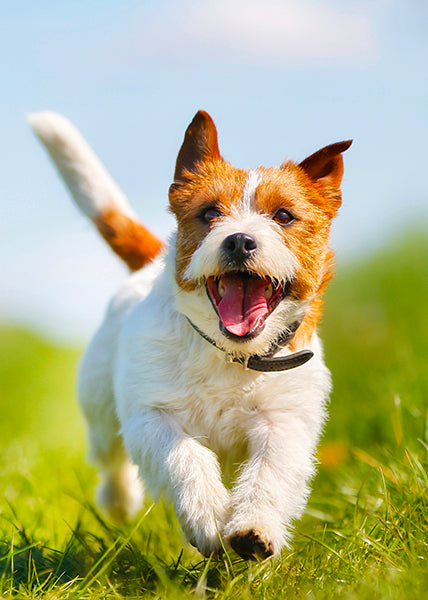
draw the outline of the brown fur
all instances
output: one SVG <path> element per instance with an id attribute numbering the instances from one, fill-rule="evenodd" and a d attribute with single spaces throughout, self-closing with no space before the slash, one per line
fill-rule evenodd
<path id="1" fill-rule="evenodd" d="M 290 346 L 292 350 L 301 349 L 308 343 L 322 315 L 323 302 L 322 297 L 326 287 L 333 275 L 333 253 L 329 247 L 330 224 L 341 203 L 340 185 L 343 173 L 342 152 L 351 146 L 351 140 L 330 145 L 311 155 L 299 164 L 287 161 L 279 168 L 263 168 L 263 180 L 256 190 L 255 203 L 259 211 L 273 218 L 278 209 L 287 209 L 297 219 L 288 227 L 277 226 L 285 244 L 297 257 L 300 267 L 291 288 L 291 296 L 300 301 L 309 300 L 309 309 Z M 215 222 L 205 223 L 200 216 L 204 208 L 215 207 L 224 215 L 231 214 L 233 207 L 242 198 L 247 176 L 246 171 L 234 168 L 220 156 L 216 126 L 207 112 L 199 111 L 187 129 L 176 163 L 174 181 L 169 192 L 170 208 L 176 217 L 178 225 L 177 235 L 176 280 L 181 289 L 192 292 L 198 282 L 189 281 L 184 274 L 194 252 Z M 155 257 L 162 248 L 162 243 L 142 225 L 117 212 L 105 211 L 94 221 L 100 232 L 113 249 L 127 264 L 131 270 L 137 270 Z"/>
<path id="2" fill-rule="evenodd" d="M 185 278 L 184 273 L 197 247 L 209 230 L 209 225 L 203 222 L 199 217 L 202 210 L 211 206 L 216 206 L 225 214 L 229 214 L 233 204 L 237 202 L 242 195 L 247 173 L 242 170 L 233 168 L 229 163 L 218 157 L 199 164 L 198 171 L 192 174 L 188 173 L 186 182 L 181 184 L 173 184 L 170 189 L 170 207 L 177 219 L 178 226 L 177 233 L 176 279 L 178 284 L 186 291 L 190 291 L 195 288 L 195 282 L 190 282 Z"/>
<path id="3" fill-rule="evenodd" d="M 289 227 L 277 226 L 286 244 L 299 260 L 300 267 L 292 286 L 291 295 L 298 300 L 310 300 L 310 308 L 292 343 L 295 349 L 303 347 L 310 339 L 322 314 L 322 295 L 333 273 L 333 253 L 329 247 L 329 235 L 331 220 L 336 214 L 341 202 L 340 186 L 343 173 L 343 162 L 341 154 L 352 142 L 346 141 L 328 146 L 311 155 L 298 165 L 290 161 L 285 162 L 280 168 L 263 169 L 264 178 L 256 191 L 255 203 L 259 211 L 271 217 L 280 209 L 289 210 L 297 220 Z M 230 214 L 233 206 L 242 197 L 246 179 L 246 172 L 235 168 L 221 158 L 218 147 L 217 132 L 213 121 L 207 113 L 200 111 L 187 129 L 177 160 L 174 183 L 170 189 L 170 206 L 178 221 L 177 246 L 176 280 L 183 289 L 190 292 L 198 283 L 186 280 L 184 274 L 194 252 L 213 224 L 206 224 L 199 218 L 204 207 L 216 207 L 224 215 Z"/>
<path id="4" fill-rule="evenodd" d="M 152 260 L 160 252 L 163 247 L 162 242 L 140 223 L 113 209 L 109 209 L 102 212 L 94 219 L 94 223 L 102 236 L 107 242 L 115 253 L 125 262 L 131 271 L 136 271 Z"/>

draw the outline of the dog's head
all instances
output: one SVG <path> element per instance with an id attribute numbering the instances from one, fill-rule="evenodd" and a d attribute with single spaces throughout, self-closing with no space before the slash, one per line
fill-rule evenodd
<path id="1" fill-rule="evenodd" d="M 207 336 L 228 352 L 244 355 L 265 353 L 276 338 L 290 326 L 310 313 L 331 275 L 332 252 L 329 248 L 329 233 L 331 221 L 341 204 L 340 186 L 343 172 L 342 152 L 350 146 L 351 141 L 341 142 L 325 147 L 298 164 L 286 160 L 279 168 L 260 168 L 248 171 L 234 168 L 220 156 L 215 125 L 208 113 L 199 111 L 189 126 L 177 159 L 174 181 L 170 189 L 170 206 L 177 219 L 176 258 L 175 278 L 178 286 L 177 302 L 179 309 Z"/>

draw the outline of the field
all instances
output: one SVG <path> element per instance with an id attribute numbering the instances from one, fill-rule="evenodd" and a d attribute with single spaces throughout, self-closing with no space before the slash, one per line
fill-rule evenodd
<path id="1" fill-rule="evenodd" d="M 74 379 L 79 350 L 56 347 L 30 332 L 3 327 L 0 332 L 0 597 L 5 598 L 87 599 L 155 598 L 172 600 L 182 598 L 251 599 L 295 598 L 316 599 L 426 599 L 428 586 L 427 450 L 428 446 L 428 236 L 415 232 L 363 261 L 341 268 L 328 293 L 326 314 L 322 326 L 327 362 L 333 372 L 334 386 L 328 423 L 319 452 L 320 466 L 306 514 L 296 526 L 294 544 L 279 559 L 247 564 L 231 552 L 222 562 L 202 560 L 199 554 L 183 541 L 173 511 L 161 503 L 153 507 L 149 499 L 137 520 L 119 529 L 106 522 L 92 501 L 97 476 L 85 460 L 85 431 L 74 400 Z"/>

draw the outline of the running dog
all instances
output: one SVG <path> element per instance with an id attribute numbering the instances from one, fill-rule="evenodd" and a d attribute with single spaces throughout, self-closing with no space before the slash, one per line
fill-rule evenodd
<path id="1" fill-rule="evenodd" d="M 328 145 L 298 164 L 287 159 L 279 168 L 236 169 L 220 155 L 215 123 L 205 111 L 199 111 L 189 126 L 177 158 L 173 183 L 169 191 L 169 204 L 178 226 L 166 246 L 140 223 L 126 199 L 79 133 L 64 117 L 47 111 L 30 116 L 30 123 L 51 156 L 80 208 L 86 213 L 115 252 L 135 271 L 111 301 L 104 320 L 81 361 L 78 387 L 80 401 L 88 426 L 91 456 L 103 475 L 98 495 L 101 504 L 117 521 L 135 513 L 143 500 L 143 484 L 152 497 L 166 496 L 173 504 L 187 539 L 205 555 L 219 555 L 223 546 L 232 548 L 242 557 L 263 559 L 278 553 L 290 539 L 294 522 L 304 511 L 314 470 L 314 455 L 324 421 L 331 384 L 316 329 L 322 310 L 322 295 L 332 275 L 333 254 L 329 246 L 330 225 L 341 203 L 342 153 L 350 147 L 351 140 Z"/>

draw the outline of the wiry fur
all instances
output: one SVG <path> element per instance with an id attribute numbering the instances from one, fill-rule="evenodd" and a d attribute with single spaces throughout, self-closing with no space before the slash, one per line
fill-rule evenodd
<path id="1" fill-rule="evenodd" d="M 171 237 L 167 251 L 129 278 L 111 302 L 103 322 L 82 359 L 79 376 L 79 397 L 88 425 L 91 454 L 103 476 L 98 499 L 115 519 L 136 512 L 143 495 L 135 464 L 151 496 L 164 495 L 173 503 L 187 538 L 205 555 L 220 551 L 219 534 L 245 558 L 277 554 L 290 539 L 292 523 L 304 510 L 314 469 L 314 453 L 326 413 L 326 403 L 330 389 L 330 378 L 315 329 L 321 310 L 321 294 L 331 273 L 331 252 L 328 247 L 329 223 L 340 202 L 341 154 L 345 147 L 326 149 L 302 166 L 287 163 L 279 169 L 260 169 L 250 172 L 234 169 L 219 156 L 215 127 L 207 114 L 200 112 L 189 127 L 177 161 L 175 180 L 170 193 L 171 208 L 178 220 L 178 232 Z M 264 329 L 253 338 L 240 340 L 226 336 L 219 330 L 219 318 L 206 293 L 204 280 L 229 272 L 221 251 L 223 239 L 239 231 L 257 239 L 257 250 L 246 266 L 251 272 L 291 286 L 290 291 L 266 320 Z M 225 361 L 226 353 L 242 356 L 265 353 L 279 334 L 297 320 L 303 320 L 292 349 L 310 348 L 315 354 L 309 362 L 289 372 L 259 373 Z M 74 152 L 75 139 L 62 129 L 62 150 L 57 152 L 55 139 L 49 152 L 55 157 L 66 155 L 70 170 L 78 180 L 82 156 Z M 288 228 L 274 221 L 276 212 L 282 207 L 294 212 L 298 219 Z M 200 210 L 215 204 L 220 214 L 211 224 L 201 223 Z M 89 194 L 87 214 L 100 216 L 99 201 Z M 197 333 L 186 317 L 220 346 L 214 347 Z M 289 355 L 292 347 L 286 346 L 278 355 Z"/>
<path id="2" fill-rule="evenodd" d="M 74 126 L 63 116 L 51 111 L 30 114 L 28 120 L 34 131 L 44 145 L 68 187 L 77 205 L 93 222 L 103 237 L 111 247 L 126 263 L 131 270 L 137 270 L 145 265 L 157 255 L 162 247 L 162 243 L 147 229 L 139 221 L 123 193 L 108 173 L 104 166 Z"/>

